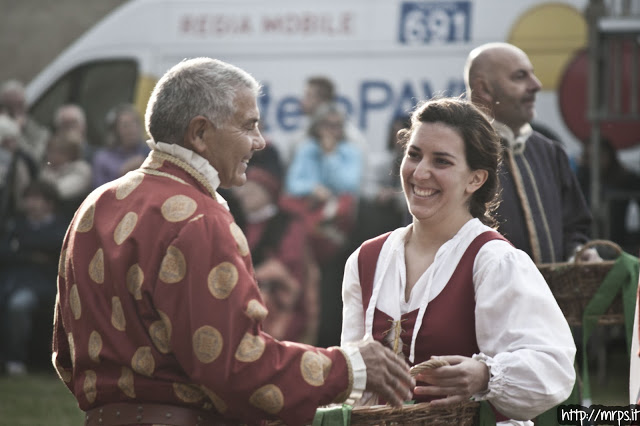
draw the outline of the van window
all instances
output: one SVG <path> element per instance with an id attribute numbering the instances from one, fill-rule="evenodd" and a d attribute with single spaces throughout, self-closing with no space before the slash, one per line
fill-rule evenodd
<path id="1" fill-rule="evenodd" d="M 92 148 L 103 145 L 105 130 L 105 116 L 111 108 L 121 103 L 132 103 L 134 95 L 138 72 L 138 67 L 136 61 L 127 59 L 89 62 L 74 68 L 62 77 L 42 96 L 34 102 L 31 111 L 32 116 L 39 122 L 52 128 L 53 124 L 54 113 L 59 106 L 66 103 L 74 103 L 83 107 L 87 116 L 87 122 L 88 140 Z"/>

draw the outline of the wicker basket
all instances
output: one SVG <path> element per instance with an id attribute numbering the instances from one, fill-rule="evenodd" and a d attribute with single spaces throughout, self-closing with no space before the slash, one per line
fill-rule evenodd
<path id="1" fill-rule="evenodd" d="M 470 426 L 474 424 L 479 412 L 479 403 L 470 401 L 444 407 L 435 407 L 428 403 L 419 403 L 396 408 L 386 405 L 379 405 L 367 407 L 353 407 L 351 415 L 350 426 Z M 281 421 L 270 421 L 267 426 L 284 426 Z"/>
<path id="2" fill-rule="evenodd" d="M 443 407 L 435 407 L 427 403 L 421 403 L 410 405 L 406 405 L 400 408 L 395 408 L 388 406 L 358 407 L 353 408 L 351 416 L 351 426 L 369 426 L 373 425 L 384 426 L 396 425 L 401 426 L 469 426 L 473 425 L 479 410 L 479 403 L 475 402 L 465 402 L 460 404 Z"/>
<path id="3" fill-rule="evenodd" d="M 386 405 L 381 405 L 354 407 L 351 413 L 350 426 L 472 426 L 479 414 L 479 403 L 468 401 L 462 403 L 440 407 L 425 403 L 410 404 L 397 408 Z M 450 364 L 442 359 L 432 358 L 411 368 L 410 374 L 414 377 L 424 370 L 438 368 Z M 268 426 L 278 426 L 283 424 L 279 422 L 269 422 Z"/>
<path id="4" fill-rule="evenodd" d="M 578 326 L 582 324 L 584 310 L 616 261 L 607 261 L 588 263 L 581 263 L 578 259 L 584 250 L 597 246 L 607 246 L 614 249 L 619 255 L 623 251 L 616 243 L 606 240 L 593 240 L 585 244 L 576 255 L 576 262 L 541 264 L 537 266 L 548 284 L 567 320 L 570 325 Z M 622 299 L 618 294 L 605 314 L 600 317 L 599 324 L 607 325 L 624 323 Z"/>

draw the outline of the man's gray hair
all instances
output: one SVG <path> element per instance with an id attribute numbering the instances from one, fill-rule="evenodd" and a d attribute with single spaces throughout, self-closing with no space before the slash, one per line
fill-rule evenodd
<path id="1" fill-rule="evenodd" d="M 234 102 L 238 92 L 244 88 L 249 88 L 257 97 L 260 91 L 260 84 L 248 73 L 237 67 L 219 60 L 201 57 L 183 61 L 173 67 L 163 75 L 154 88 L 147 106 L 145 117 L 145 126 L 148 133 L 154 141 L 180 145 L 191 120 L 198 115 L 206 117 L 217 127 L 222 127 L 235 112 Z"/>

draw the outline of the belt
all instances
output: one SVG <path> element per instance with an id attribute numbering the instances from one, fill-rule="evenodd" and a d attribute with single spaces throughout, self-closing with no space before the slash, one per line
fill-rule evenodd
<path id="1" fill-rule="evenodd" d="M 155 424 L 177 426 L 234 426 L 240 424 L 224 420 L 217 414 L 189 407 L 149 403 L 111 403 L 86 411 L 85 426 L 114 426 L 144 424 Z"/>

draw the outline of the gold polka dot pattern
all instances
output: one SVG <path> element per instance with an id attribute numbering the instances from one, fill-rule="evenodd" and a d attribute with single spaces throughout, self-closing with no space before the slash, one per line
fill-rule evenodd
<path id="1" fill-rule="evenodd" d="M 246 313 L 248 317 L 256 321 L 262 321 L 267 316 L 268 312 L 266 308 L 261 302 L 256 299 L 252 299 L 247 306 Z"/>
<path id="2" fill-rule="evenodd" d="M 95 330 L 91 332 L 89 339 L 88 350 L 89 357 L 92 361 L 97 363 L 101 362 L 99 357 L 103 346 L 103 342 L 101 337 L 99 333 Z"/>
<path id="3" fill-rule="evenodd" d="M 171 322 L 168 316 L 163 311 L 157 311 L 161 319 L 152 323 L 149 328 L 149 334 L 156 348 L 162 353 L 167 354 L 170 350 L 170 343 L 172 328 Z"/>
<path id="4" fill-rule="evenodd" d="M 104 253 L 102 247 L 96 251 L 96 252 L 89 264 L 89 275 L 92 280 L 97 283 L 102 284 L 104 281 Z"/>
<path id="5" fill-rule="evenodd" d="M 68 339 L 69 348 L 72 364 L 73 367 L 75 367 L 75 359 L 76 361 L 75 352 L 75 346 L 74 339 L 72 333 L 68 333 L 67 337 Z"/>
<path id="6" fill-rule="evenodd" d="M 95 401 L 97 394 L 97 390 L 96 386 L 97 380 L 96 373 L 90 369 L 85 372 L 85 379 L 83 385 L 83 390 L 85 394 L 86 399 L 91 403 Z"/>
<path id="7" fill-rule="evenodd" d="M 121 245 L 128 237 L 134 229 L 136 225 L 138 219 L 138 215 L 134 212 L 127 212 L 117 226 L 114 232 L 114 240 L 117 245 Z"/>
<path id="8" fill-rule="evenodd" d="M 162 167 L 164 163 L 164 161 L 160 158 L 158 158 L 154 156 L 151 160 L 151 161 L 147 163 L 145 161 L 145 167 L 152 169 L 157 169 Z"/>
<path id="9" fill-rule="evenodd" d="M 144 346 L 137 349 L 132 358 L 131 364 L 133 371 L 146 376 L 150 377 L 153 373 L 155 369 L 155 361 L 151 352 L 151 348 L 148 346 Z"/>
<path id="10" fill-rule="evenodd" d="M 231 262 L 222 262 L 211 270 L 208 276 L 208 288 L 213 296 L 218 299 L 227 299 L 236 285 L 239 277 L 237 268 Z"/>
<path id="11" fill-rule="evenodd" d="M 75 283 L 69 290 L 69 302 L 72 314 L 75 320 L 79 320 L 81 316 L 82 311 L 78 288 Z"/>
<path id="12" fill-rule="evenodd" d="M 89 231 L 93 228 L 95 209 L 95 204 L 87 204 L 82 206 L 79 215 L 79 219 L 76 226 L 76 231 L 81 233 L 85 233 Z"/>
<path id="13" fill-rule="evenodd" d="M 140 173 L 128 173 L 126 177 L 116 189 L 116 199 L 122 200 L 131 194 L 140 184 L 144 178 L 144 174 Z"/>
<path id="14" fill-rule="evenodd" d="M 220 354 L 223 347 L 223 339 L 221 334 L 218 330 L 211 326 L 203 326 L 195 331 L 192 339 L 193 349 L 194 353 L 199 361 L 203 363 L 212 363 Z"/>
<path id="15" fill-rule="evenodd" d="M 126 279 L 127 287 L 128 291 L 133 295 L 136 300 L 142 300 L 142 294 L 141 289 L 144 279 L 144 273 L 137 263 L 130 267 L 127 273 Z"/>
<path id="16" fill-rule="evenodd" d="M 126 327 L 126 320 L 124 314 L 124 312 L 120 298 L 115 295 L 112 299 L 112 311 L 111 322 L 113 327 L 120 331 L 125 331 Z"/>
<path id="17" fill-rule="evenodd" d="M 228 407 L 226 403 L 216 394 L 205 386 L 201 385 L 201 388 L 206 395 L 212 402 L 214 406 L 218 413 L 223 414 L 227 411 Z"/>
<path id="18" fill-rule="evenodd" d="M 134 376 L 133 372 L 130 368 L 126 367 L 122 367 L 121 371 L 121 375 L 118 380 L 117 384 L 119 389 L 127 396 L 130 398 L 135 398 L 136 396 L 134 382 Z"/>
<path id="19" fill-rule="evenodd" d="M 70 383 L 71 379 L 71 373 L 70 371 L 63 368 L 58 359 L 58 353 L 53 351 L 52 356 L 53 364 L 60 378 L 66 383 Z"/>
<path id="20" fill-rule="evenodd" d="M 239 226 L 233 221 L 230 225 L 230 231 L 236 242 L 239 252 L 242 256 L 246 256 L 249 252 L 249 248 L 248 243 L 244 234 Z"/>
<path id="21" fill-rule="evenodd" d="M 263 339 L 258 335 L 252 335 L 246 332 L 238 347 L 235 354 L 235 358 L 239 361 L 244 362 L 253 362 L 259 359 L 262 355 L 265 349 L 265 343 Z"/>
<path id="22" fill-rule="evenodd" d="M 276 414 L 284 407 L 284 398 L 280 389 L 276 385 L 270 384 L 261 387 L 252 394 L 249 400 L 250 404 L 257 408 L 262 410 L 270 414 Z"/>
<path id="23" fill-rule="evenodd" d="M 186 261 L 182 252 L 176 246 L 169 246 L 165 255 L 162 261 L 159 276 L 160 280 L 166 283 L 171 284 L 176 283 L 182 280 L 186 274 Z"/>
<path id="24" fill-rule="evenodd" d="M 161 207 L 162 216 L 169 222 L 179 222 L 188 219 L 195 211 L 197 207 L 197 203 L 190 197 L 183 195 L 175 195 L 166 200 Z"/>
<path id="25" fill-rule="evenodd" d="M 173 382 L 173 389 L 176 396 L 182 401 L 188 403 L 196 403 L 202 400 L 205 396 L 204 392 L 201 389 L 194 385 Z"/>
<path id="26" fill-rule="evenodd" d="M 65 261 L 66 259 L 66 249 L 62 249 L 59 259 L 58 266 L 58 275 L 66 279 Z"/>
<path id="27" fill-rule="evenodd" d="M 320 357 L 322 362 L 323 370 L 323 376 L 325 380 L 329 375 L 330 371 L 332 367 L 332 363 L 331 359 L 327 356 L 323 354 L 318 354 Z"/>
<path id="28" fill-rule="evenodd" d="M 312 386 L 320 386 L 324 384 L 324 376 L 322 359 L 319 355 L 312 351 L 308 351 L 303 354 L 301 361 L 300 368 L 303 379 Z"/>

